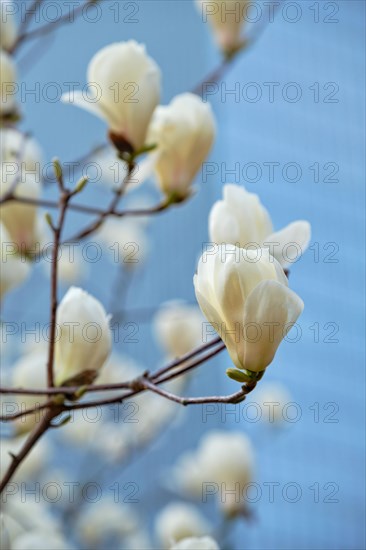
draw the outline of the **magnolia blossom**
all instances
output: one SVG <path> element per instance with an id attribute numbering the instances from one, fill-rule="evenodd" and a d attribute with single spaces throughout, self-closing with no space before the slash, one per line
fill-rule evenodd
<path id="1" fill-rule="evenodd" d="M 211 25 L 216 42 L 222 51 L 229 56 L 242 47 L 244 42 L 241 36 L 242 29 L 245 19 L 247 8 L 251 2 L 248 0 L 218 0 L 214 2 L 206 0 L 196 0 L 197 5 L 201 13 L 203 22 L 207 22 Z"/>
<path id="2" fill-rule="evenodd" d="M 154 321 L 154 331 L 158 341 L 169 357 L 180 357 L 191 351 L 202 343 L 202 329 L 203 317 L 198 307 L 177 301 L 172 301 L 163 304 L 155 316 Z"/>
<path id="3" fill-rule="evenodd" d="M 17 86 L 17 72 L 15 64 L 9 54 L 7 54 L 4 50 L 0 49 L 0 116 L 10 116 L 16 113 L 17 109 L 17 104 L 15 94 Z"/>
<path id="4" fill-rule="evenodd" d="M 144 261 L 149 251 L 149 244 L 143 223 L 138 219 L 132 218 L 121 219 L 111 218 L 106 221 L 99 230 L 97 235 L 102 244 L 107 245 L 109 252 L 109 259 L 115 263 L 121 263 L 125 268 L 132 269 L 140 267 Z"/>
<path id="5" fill-rule="evenodd" d="M 291 223 L 281 230 L 274 234 L 272 223 L 268 212 L 261 203 L 257 194 L 247 192 L 244 187 L 233 184 L 226 184 L 223 191 L 223 200 L 217 201 L 211 209 L 209 220 L 209 229 L 210 239 L 217 244 L 228 243 L 244 248 L 263 247 L 268 247 L 271 253 L 284 268 L 294 262 L 307 249 L 311 235 L 311 228 L 309 222 L 301 220 Z"/>
<path id="6" fill-rule="evenodd" d="M 89 93 L 79 92 L 72 92 L 62 95 L 63 102 L 73 103 L 99 116 L 107 122 L 113 143 L 121 150 L 137 151 L 143 148 L 146 143 L 146 134 L 153 111 L 159 102 L 160 94 L 160 71 L 156 63 L 146 53 L 144 45 L 131 40 L 127 42 L 114 43 L 100 50 L 92 59 L 88 68 Z"/>
<path id="7" fill-rule="evenodd" d="M 257 372 L 263 371 L 272 361 L 280 343 L 302 311 L 304 302 L 288 287 L 288 281 L 279 263 L 269 253 L 268 249 L 246 250 L 230 245 L 220 245 L 214 254 L 204 253 L 200 259 L 194 281 L 196 296 L 202 311 L 215 330 L 223 339 L 233 362 L 237 368 Z"/>
<path id="8" fill-rule="evenodd" d="M 5 50 L 10 50 L 13 46 L 16 40 L 17 36 L 17 25 L 16 21 L 15 16 L 16 11 L 15 6 L 12 0 L 0 0 L 0 47 Z"/>
<path id="9" fill-rule="evenodd" d="M 72 550 L 72 548 L 60 533 L 52 533 L 39 529 L 41 530 L 27 532 L 14 539 L 12 546 L 15 550 Z"/>
<path id="10" fill-rule="evenodd" d="M 11 128 L 0 130 L 1 157 L 0 178 L 0 193 L 2 197 L 12 190 L 15 183 L 14 195 L 32 199 L 38 199 L 41 193 L 41 182 L 42 152 L 36 141 Z M 17 252 L 26 252 L 32 250 L 39 241 L 37 207 L 32 205 L 10 201 L 2 205 L 0 212 L 0 219 L 6 228 L 15 246 Z"/>
<path id="11" fill-rule="evenodd" d="M 205 536 L 207 537 L 191 537 L 183 539 L 179 542 L 172 546 L 171 550 L 219 550 L 219 547 L 216 541 L 213 538 Z"/>
<path id="12" fill-rule="evenodd" d="M 154 113 L 148 134 L 148 142 L 156 144 L 157 148 L 155 154 L 155 170 L 161 190 L 170 198 L 176 200 L 183 200 L 191 193 L 191 185 L 193 180 L 210 151 L 213 144 L 216 130 L 214 117 L 210 105 L 203 102 L 197 95 L 186 93 L 175 97 L 168 106 L 159 106 Z"/>
<path id="13" fill-rule="evenodd" d="M 191 505 L 179 502 L 173 502 L 165 507 L 159 514 L 156 520 L 155 527 L 157 536 L 161 544 L 163 549 L 171 549 L 176 543 L 185 538 L 190 537 L 198 537 L 206 535 L 210 530 L 210 526 L 206 519 L 201 514 L 197 508 Z"/>
<path id="14" fill-rule="evenodd" d="M 56 343 L 55 370 L 57 386 L 72 381 L 76 383 L 87 383 L 93 382 L 109 355 L 111 348 L 111 333 L 109 325 L 109 318 L 100 302 L 80 288 L 71 287 L 57 308 L 57 321 L 58 337 Z"/>
<path id="15" fill-rule="evenodd" d="M 244 508 L 243 496 L 245 492 L 245 487 L 253 480 L 254 456 L 252 444 L 245 434 L 241 432 L 230 432 L 215 430 L 204 434 L 196 451 L 183 453 L 173 470 L 173 478 L 180 489 L 197 498 L 202 497 L 202 490 L 206 485 L 218 501 L 220 506 L 226 513 L 231 514 Z"/>
<path id="16" fill-rule="evenodd" d="M 0 222 L 0 267 L 1 265 L 0 274 L 0 299 L 2 299 L 5 293 L 6 293 L 15 287 L 21 285 L 28 276 L 30 271 L 29 265 L 15 253 L 15 249 L 14 244 L 11 240 L 3 224 Z"/>

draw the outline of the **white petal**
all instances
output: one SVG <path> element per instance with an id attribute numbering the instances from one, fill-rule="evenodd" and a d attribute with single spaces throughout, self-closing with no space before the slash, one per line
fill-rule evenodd
<path id="1" fill-rule="evenodd" d="M 61 98 L 62 103 L 68 103 L 79 107 L 99 117 L 106 121 L 106 117 L 103 113 L 99 106 L 99 104 L 86 99 L 81 91 L 74 91 L 72 92 L 64 93 Z"/>
<path id="2" fill-rule="evenodd" d="M 265 239 L 264 246 L 268 243 L 271 244 L 270 249 L 273 253 L 274 256 L 284 268 L 286 267 L 298 259 L 305 251 L 308 247 L 311 237 L 311 227 L 309 222 L 303 220 L 299 220 L 291 223 L 281 230 L 270 235 Z"/>
<path id="3" fill-rule="evenodd" d="M 212 208 L 209 217 L 209 232 L 210 240 L 217 244 L 228 243 L 234 244 L 240 242 L 240 232 L 239 225 L 234 216 L 232 216 L 228 205 L 223 201 L 217 201 Z"/>
<path id="4" fill-rule="evenodd" d="M 304 305 L 298 295 L 277 281 L 264 281 L 257 286 L 249 296 L 245 304 L 243 321 L 244 335 L 243 364 L 244 368 L 257 372 L 264 370 L 272 361 L 280 343 L 292 324 L 296 322 L 303 309 Z"/>

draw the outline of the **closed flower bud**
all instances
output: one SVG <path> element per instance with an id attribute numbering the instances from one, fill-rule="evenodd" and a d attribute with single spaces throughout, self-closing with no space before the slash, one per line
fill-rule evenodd
<path id="1" fill-rule="evenodd" d="M 272 361 L 280 343 L 302 311 L 304 302 L 288 287 L 288 281 L 279 263 L 269 253 L 268 249 L 246 250 L 230 245 L 220 245 L 214 254 L 204 253 L 199 261 L 197 273 L 194 278 L 196 297 L 203 313 L 224 341 L 232 361 L 237 368 L 257 372 L 263 371 Z"/>
<path id="2" fill-rule="evenodd" d="M 171 550 L 219 550 L 219 547 L 217 543 L 213 538 L 209 537 L 190 537 L 183 539 L 177 543 L 172 546 Z"/>
<path id="3" fill-rule="evenodd" d="M 225 55 L 230 56 L 243 46 L 244 41 L 241 35 L 243 25 L 245 21 L 245 16 L 247 8 L 251 0 L 217 0 L 213 2 L 206 0 L 195 0 L 202 16 L 202 20 L 210 24 L 216 41 L 219 47 Z"/>
<path id="4" fill-rule="evenodd" d="M 156 337 L 162 347 L 165 351 L 168 357 L 173 358 L 180 357 L 191 351 L 202 343 L 202 329 L 203 317 L 198 307 L 187 304 L 177 301 L 172 301 L 162 305 L 154 319 L 154 329 Z"/>
<path id="5" fill-rule="evenodd" d="M 2 299 L 5 293 L 22 284 L 29 274 L 30 270 L 29 265 L 21 258 L 17 254 L 17 246 L 11 240 L 4 226 L 0 222 L 0 299 Z"/>
<path id="6" fill-rule="evenodd" d="M 11 57 L 4 51 L 0 49 L 0 117 L 9 118 L 17 114 L 17 104 L 15 95 L 17 84 L 17 71 L 14 63 Z"/>
<path id="7" fill-rule="evenodd" d="M 208 155 L 214 142 L 215 132 L 215 121 L 210 105 L 202 101 L 197 95 L 186 93 L 175 97 L 168 106 L 161 106 L 156 109 L 148 132 L 148 142 L 157 144 L 157 149 L 152 153 L 155 157 L 155 170 L 161 190 L 172 200 L 183 200 L 191 194 L 191 185 L 202 164 Z"/>
<path id="8" fill-rule="evenodd" d="M 79 288 L 71 287 L 59 305 L 57 312 L 57 323 L 58 335 L 56 343 L 55 369 L 57 386 L 67 383 L 83 384 L 92 383 L 108 357 L 111 349 L 111 333 L 109 325 L 109 318 L 100 302 L 86 292 Z"/>
<path id="9" fill-rule="evenodd" d="M 155 529 L 162 549 L 171 549 L 174 544 L 187 537 L 200 537 L 206 535 L 210 530 L 210 526 L 198 509 L 191 505 L 179 502 L 173 502 L 165 507 L 159 514 L 156 520 Z"/>
<path id="10" fill-rule="evenodd" d="M 0 0 L 0 47 L 5 50 L 10 50 L 13 46 L 16 40 L 17 36 L 17 26 L 15 18 L 16 8 L 12 0 Z"/>
<path id="11" fill-rule="evenodd" d="M 81 91 L 64 94 L 62 98 L 63 102 L 73 103 L 99 116 L 107 122 L 112 140 L 117 148 L 122 152 L 135 152 L 140 150 L 145 146 L 147 129 L 153 112 L 159 102 L 160 94 L 160 71 L 156 63 L 146 53 L 144 46 L 132 40 L 127 42 L 114 43 L 100 50 L 92 59 L 88 68 L 88 79 L 91 90 L 87 95 Z M 90 98 L 93 92 L 94 97 Z"/>
<path id="12" fill-rule="evenodd" d="M 281 230 L 274 233 L 271 219 L 267 211 L 256 194 L 247 192 L 244 187 L 233 184 L 224 185 L 223 200 L 217 201 L 212 207 L 209 219 L 209 229 L 210 239 L 217 244 L 228 243 L 244 248 L 263 247 L 268 247 L 272 255 L 276 258 L 283 268 L 287 267 L 293 262 L 307 249 L 311 235 L 311 227 L 307 221 L 300 220 L 291 223 Z"/>

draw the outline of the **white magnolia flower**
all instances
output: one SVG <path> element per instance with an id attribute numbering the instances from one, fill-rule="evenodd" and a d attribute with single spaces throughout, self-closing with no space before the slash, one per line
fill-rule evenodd
<path id="1" fill-rule="evenodd" d="M 210 495 L 214 495 L 222 509 L 229 514 L 244 507 L 243 497 L 245 488 L 253 479 L 254 455 L 252 444 L 245 434 L 241 432 L 228 432 L 216 430 L 207 433 L 202 437 L 198 449 L 192 452 L 187 452 L 182 455 L 173 469 L 173 478 L 180 489 L 193 497 L 201 498 L 206 490 L 205 496 L 209 501 Z"/>
<path id="2" fill-rule="evenodd" d="M 137 151 L 144 147 L 146 143 L 146 134 L 153 111 L 159 102 L 160 94 L 160 71 L 156 63 L 146 53 L 144 46 L 132 40 L 127 42 L 114 43 L 100 50 L 92 59 L 88 68 L 89 93 L 79 92 L 72 92 L 62 95 L 63 102 L 73 103 L 103 118 L 107 123 L 112 136 L 112 140 L 118 148 Z"/>
<path id="3" fill-rule="evenodd" d="M 78 381 L 93 381 L 102 367 L 109 355 L 112 343 L 109 319 L 101 303 L 92 296 L 80 288 L 71 287 L 59 305 L 57 312 L 57 323 L 58 335 L 56 343 L 55 370 L 57 386 L 71 380 Z"/>
<path id="4" fill-rule="evenodd" d="M 185 93 L 175 97 L 168 106 L 160 106 L 155 110 L 148 134 L 148 142 L 156 144 L 158 148 L 153 153 L 155 160 L 155 170 L 161 190 L 170 198 L 177 200 L 184 200 L 191 192 L 191 185 L 202 164 L 208 155 L 214 142 L 216 127 L 210 104 L 204 102 L 196 95 L 189 93 Z"/>
<path id="5" fill-rule="evenodd" d="M 226 184 L 223 191 L 223 200 L 217 201 L 212 207 L 209 219 L 209 229 L 210 239 L 217 244 L 228 243 L 245 248 L 268 247 L 271 253 L 284 268 L 296 261 L 307 248 L 311 237 L 311 227 L 307 221 L 300 220 L 291 223 L 281 230 L 274 234 L 272 223 L 268 212 L 261 203 L 257 194 L 247 192 L 244 187 L 233 184 Z"/>
<path id="6" fill-rule="evenodd" d="M 0 116 L 10 116 L 17 112 L 17 103 L 15 94 L 17 87 L 17 70 L 14 62 L 8 53 L 1 49 L 0 50 Z"/>
<path id="7" fill-rule="evenodd" d="M 13 129 L 0 129 L 0 156 L 1 160 L 0 177 L 0 192 L 1 198 L 11 190 L 16 182 L 14 195 L 32 199 L 38 199 L 41 193 L 41 184 L 42 152 L 36 141 Z M 2 205 L 0 212 L 0 219 L 5 226 L 12 240 L 19 248 L 18 252 L 31 250 L 39 241 L 37 210 L 37 206 L 10 201 Z"/>
<path id="8" fill-rule="evenodd" d="M 261 414 L 260 419 L 265 422 L 277 426 L 286 420 L 286 411 L 283 411 L 287 405 L 293 401 L 289 392 L 285 386 L 278 382 L 265 382 L 260 384 L 260 385 L 253 401 L 260 406 Z"/>
<path id="9" fill-rule="evenodd" d="M 172 546 L 171 550 L 219 550 L 219 547 L 216 541 L 213 538 L 205 536 L 207 537 L 191 537 L 183 539 L 177 543 Z"/>
<path id="10" fill-rule="evenodd" d="M 288 281 L 279 263 L 269 253 L 268 249 L 246 250 L 230 245 L 220 245 L 214 254 L 204 253 L 200 259 L 197 273 L 194 278 L 196 297 L 203 313 L 224 341 L 233 362 L 237 368 L 257 372 L 263 371 L 272 361 L 280 343 L 303 310 L 303 302 L 295 293 L 288 288 Z"/>
<path id="11" fill-rule="evenodd" d="M 227 55 L 229 55 L 240 49 L 244 42 L 241 33 L 243 25 L 245 21 L 246 12 L 247 8 L 251 2 L 250 0 L 217 0 L 213 2 L 206 0 L 196 0 L 197 5 L 202 17 L 204 24 L 208 21 L 212 28 L 215 40 L 222 51 Z"/>
<path id="12" fill-rule="evenodd" d="M 203 317 L 198 307 L 178 301 L 171 301 L 162 305 L 154 318 L 154 331 L 158 341 L 169 357 L 180 357 L 191 351 L 202 343 L 202 329 Z"/>
<path id="13" fill-rule="evenodd" d="M 10 50 L 13 46 L 16 40 L 17 36 L 17 25 L 15 15 L 16 9 L 13 0 L 0 0 L 0 47 L 5 50 Z"/>
<path id="14" fill-rule="evenodd" d="M 210 526 L 206 519 L 201 514 L 197 508 L 191 505 L 179 502 L 173 502 L 165 507 L 159 514 L 156 519 L 155 528 L 158 539 L 164 549 L 171 549 L 174 544 L 187 537 L 198 537 L 206 535 L 210 530 Z"/>
<path id="15" fill-rule="evenodd" d="M 111 498 L 107 498 L 90 504 L 84 508 L 80 517 L 77 523 L 78 531 L 86 543 L 94 547 L 101 544 L 107 537 L 113 536 L 122 538 L 137 531 L 139 527 L 139 521 L 133 509 L 124 503 L 116 502 Z"/>
<path id="16" fill-rule="evenodd" d="M 2 223 L 0 223 L 0 299 L 2 299 L 5 293 L 22 284 L 29 274 L 30 270 L 29 264 L 25 262 L 24 258 L 19 257 L 15 252 L 17 248 L 11 240 L 9 235 Z"/>

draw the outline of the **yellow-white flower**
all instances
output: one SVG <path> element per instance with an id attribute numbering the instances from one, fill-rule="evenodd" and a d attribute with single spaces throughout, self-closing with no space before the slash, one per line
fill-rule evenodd
<path id="1" fill-rule="evenodd" d="M 186 93 L 175 97 L 168 106 L 159 106 L 154 113 L 148 134 L 148 142 L 157 145 L 157 149 L 152 153 L 155 157 L 155 170 L 160 188 L 170 199 L 183 200 L 190 194 L 193 180 L 210 151 L 214 141 L 216 129 L 214 117 L 210 105 L 203 102 L 197 95 Z"/>
<path id="2" fill-rule="evenodd" d="M 288 288 L 288 281 L 279 263 L 269 253 L 268 249 L 246 250 L 230 245 L 220 245 L 214 253 L 204 253 L 199 261 L 197 273 L 194 278 L 196 297 L 203 313 L 224 341 L 233 362 L 237 368 L 257 372 L 263 371 L 272 361 L 280 343 L 303 310 L 303 302 L 295 293 Z"/>
<path id="3" fill-rule="evenodd" d="M 161 79 L 160 70 L 154 60 L 147 55 L 144 46 L 131 40 L 127 42 L 114 43 L 100 50 L 91 60 L 88 69 L 89 93 L 76 92 L 66 93 L 61 97 L 64 102 L 73 103 L 97 115 L 106 121 L 112 136 L 112 140 L 119 149 L 139 151 L 146 143 L 146 135 L 149 123 L 154 110 L 158 104 L 160 97 Z"/>
<path id="4" fill-rule="evenodd" d="M 14 4 L 12 0 L 0 0 L 0 47 L 5 50 L 10 50 L 14 44 L 16 40 L 17 36 L 17 25 L 15 15 L 16 10 Z"/>
<path id="5" fill-rule="evenodd" d="M 14 62 L 10 56 L 4 50 L 0 49 L 0 116 L 9 116 L 13 114 L 17 111 L 17 105 L 15 93 L 17 86 L 17 70 Z"/>
<path id="6" fill-rule="evenodd" d="M 155 316 L 154 321 L 154 330 L 157 340 L 170 358 L 178 357 L 182 356 L 191 351 L 202 343 L 202 329 L 203 317 L 198 307 L 177 301 L 173 301 L 163 304 Z"/>
<path id="7" fill-rule="evenodd" d="M 210 530 L 210 525 L 201 514 L 198 509 L 191 505 L 180 502 L 173 502 L 166 506 L 159 514 L 156 519 L 155 528 L 157 536 L 161 544 L 163 549 L 171 549 L 174 544 L 187 537 L 200 537 L 206 535 Z"/>
<path id="8" fill-rule="evenodd" d="M 3 224 L 0 222 L 0 299 L 2 299 L 5 293 L 22 284 L 29 274 L 30 270 L 28 263 L 26 263 L 25 259 L 16 254 L 16 247 L 10 238 Z"/>
<path id="9" fill-rule="evenodd" d="M 223 190 L 223 200 L 217 201 L 212 207 L 209 218 L 209 229 L 210 239 L 217 244 L 228 243 L 245 248 L 268 247 L 271 253 L 279 262 L 285 268 L 298 258 L 308 247 L 311 236 L 311 228 L 309 222 L 303 220 L 299 220 L 291 223 L 281 230 L 274 233 L 272 222 L 267 210 L 261 203 L 258 195 L 248 192 L 244 187 L 233 184 L 226 184 Z"/>
<path id="10" fill-rule="evenodd" d="M 183 539 L 177 543 L 172 546 L 171 550 L 219 550 L 219 547 L 216 541 L 213 538 L 205 536 L 207 537 L 190 537 Z"/>
<path id="11" fill-rule="evenodd" d="M 225 512 L 230 514 L 245 508 L 244 496 L 246 486 L 253 481 L 254 461 L 254 452 L 251 442 L 243 432 L 232 432 L 213 430 L 203 436 L 196 451 L 183 453 L 173 470 L 173 478 L 180 489 L 196 498 L 202 498 L 203 490 L 207 490 L 207 502 L 212 494 L 217 500 L 220 506 Z"/>
<path id="12" fill-rule="evenodd" d="M 241 35 L 242 28 L 245 21 L 246 10 L 251 0 L 218 0 L 214 2 L 206 0 L 196 0 L 197 5 L 202 17 L 204 24 L 208 21 L 212 28 L 215 40 L 218 45 L 225 55 L 230 55 L 239 49 L 243 44 L 243 39 Z"/>
<path id="13" fill-rule="evenodd" d="M 71 287 L 59 305 L 57 312 L 57 334 L 55 364 L 56 384 L 60 385 L 71 382 L 89 383 L 93 382 L 109 355 L 111 348 L 111 331 L 109 325 L 109 318 L 100 302 L 80 288 Z"/>
<path id="14" fill-rule="evenodd" d="M 39 146 L 36 141 L 13 129 L 0 129 L 0 149 L 1 155 L 0 178 L 0 194 L 3 198 L 13 187 L 16 182 L 14 195 L 36 200 L 41 195 L 41 182 L 42 154 Z M 0 219 L 6 228 L 12 241 L 21 249 L 30 250 L 39 241 L 37 227 L 37 206 L 10 201 L 2 205 L 0 212 Z"/>

